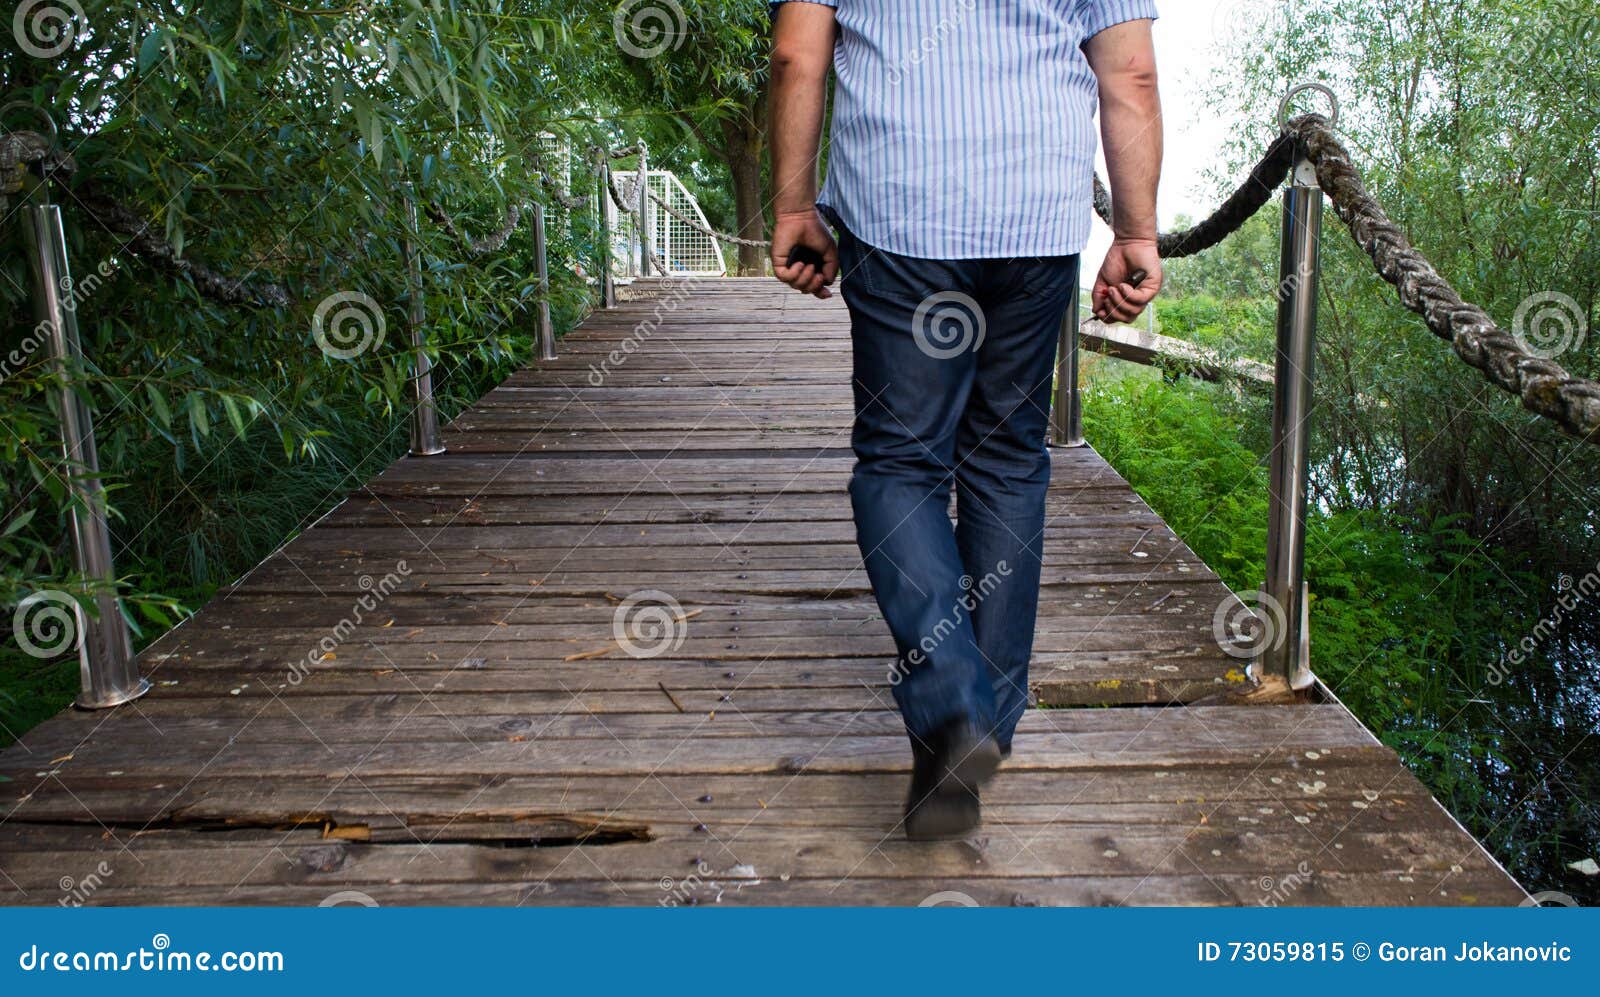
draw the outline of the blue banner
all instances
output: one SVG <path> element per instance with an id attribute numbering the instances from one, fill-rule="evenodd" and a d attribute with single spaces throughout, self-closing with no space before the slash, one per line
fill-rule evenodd
<path id="1" fill-rule="evenodd" d="M 1269 985 L 1294 987 L 1296 993 L 1350 993 L 1350 987 L 1593 986 L 1600 917 L 1593 909 L 1418 910 L 1334 909 L 1177 910 L 957 909 L 870 910 L 850 909 L 372 909 L 358 904 L 317 909 L 9 909 L 0 911 L 0 993 L 216 993 L 282 993 L 285 986 L 482 988 L 497 982 L 544 992 L 560 985 L 613 994 L 623 987 L 674 992 L 720 990 L 816 994 L 819 987 L 898 994 L 919 983 L 942 993 L 1035 987 L 1050 993 L 1099 986 L 1191 994 Z"/>

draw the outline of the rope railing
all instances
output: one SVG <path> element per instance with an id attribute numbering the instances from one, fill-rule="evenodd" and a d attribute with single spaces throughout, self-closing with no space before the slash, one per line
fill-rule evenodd
<path id="1" fill-rule="evenodd" d="M 1552 360 L 1535 354 L 1477 305 L 1467 302 L 1415 247 L 1368 190 L 1335 128 L 1339 106 L 1333 92 L 1319 83 L 1292 87 L 1279 107 L 1279 132 L 1246 178 L 1213 214 L 1187 230 L 1158 235 L 1158 255 L 1169 260 L 1192 255 L 1225 241 L 1264 206 L 1283 185 L 1282 256 L 1277 302 L 1265 581 L 1253 603 L 1239 597 L 1242 614 L 1223 606 L 1217 618 L 1256 620 L 1248 647 L 1224 649 L 1250 661 L 1255 687 L 1249 698 L 1280 699 L 1316 685 L 1310 668 L 1309 591 L 1304 565 L 1321 228 L 1325 198 L 1403 306 L 1420 316 L 1435 335 L 1451 344 L 1454 354 L 1496 386 L 1518 396 L 1525 408 L 1587 443 L 1600 443 L 1600 383 L 1572 375 Z M 1077 357 L 1080 334 L 1075 303 L 1061 332 L 1053 442 L 1059 446 L 1083 445 Z M 1333 119 L 1313 113 L 1288 120 L 1287 108 L 1294 95 L 1307 90 L 1320 91 L 1333 102 Z M 1104 183 L 1093 178 L 1093 209 L 1109 225 L 1115 208 Z"/>
<path id="2" fill-rule="evenodd" d="M 278 283 L 249 281 L 226 277 L 193 256 L 183 255 L 152 224 L 90 182 L 82 182 L 74 190 L 74 200 L 105 229 L 125 239 L 123 248 L 165 273 L 188 278 L 199 293 L 220 303 L 246 307 L 287 307 L 293 299 L 288 289 Z M 79 166 L 71 155 L 57 148 L 54 138 L 36 132 L 23 131 L 0 134 L 0 199 L 22 191 L 30 171 L 44 183 L 67 184 L 76 174 Z"/>
<path id="3" fill-rule="evenodd" d="M 1518 396 L 1526 408 L 1589 443 L 1600 443 L 1600 383 L 1573 376 L 1552 360 L 1535 355 L 1442 277 L 1372 197 L 1329 118 L 1312 114 L 1285 121 L 1280 111 L 1280 132 L 1240 186 L 1210 216 L 1187 230 L 1159 235 L 1157 249 L 1166 260 L 1190 256 L 1221 243 L 1261 210 L 1284 181 L 1283 279 L 1279 286 L 1266 580 L 1260 600 L 1274 644 L 1256 650 L 1257 680 L 1298 691 L 1311 683 L 1303 554 L 1321 217 L 1324 196 L 1400 301 L 1491 383 Z M 150 221 L 77 175 L 78 164 L 57 145 L 53 123 L 45 118 L 49 130 L 0 133 L 0 205 L 16 193 L 34 194 L 30 176 L 40 185 L 72 183 L 73 201 L 104 228 L 127 240 L 121 248 L 171 275 L 184 277 L 204 296 L 233 306 L 286 307 L 294 297 L 280 284 L 234 279 L 179 251 Z M 639 143 L 618 150 L 594 145 L 588 150 L 599 179 L 599 282 L 601 307 L 615 305 L 607 196 L 621 212 L 643 217 L 652 202 L 677 221 L 724 244 L 765 247 L 771 242 L 720 232 L 678 209 L 650 189 L 646 145 Z M 69 279 L 60 208 L 46 200 L 23 210 L 40 325 L 51 330 L 52 356 L 65 371 L 81 351 L 72 309 L 60 300 L 62 282 Z M 102 500 L 94 491 L 93 427 L 70 383 L 60 390 L 67 459 L 84 468 L 82 503 L 92 513 L 75 528 L 75 557 L 85 577 L 102 578 L 114 589 Z M 421 253 L 414 194 L 404 185 L 408 320 L 414 351 L 412 453 L 441 453 L 424 332 Z M 83 621 L 84 706 L 114 705 L 143 693 L 127 645 L 125 622 L 114 606 L 94 621 Z M 425 205 L 426 215 L 471 257 L 500 252 L 531 214 L 540 289 L 539 335 L 545 360 L 556 357 L 550 320 L 543 201 L 510 205 L 496 230 L 474 239 L 437 202 Z M 1056 445 L 1082 445 L 1077 359 L 1080 332 L 1074 304 L 1061 336 L 1054 434 Z M 653 250 L 647 226 L 639 233 L 639 269 L 668 273 L 667 263 Z M 589 202 L 553 185 L 542 168 L 538 177 L 554 203 L 570 208 Z M 1109 223 L 1115 213 L 1110 194 L 1096 176 L 1093 189 L 1094 210 Z M 620 190 L 611 160 L 638 156 L 633 182 Z"/>
<path id="4" fill-rule="evenodd" d="M 671 206 L 668 201 L 649 189 L 647 183 L 645 191 L 648 198 L 670 216 L 696 231 L 724 244 L 760 248 L 770 248 L 771 240 L 751 239 L 717 230 Z M 618 190 L 614 176 L 610 174 L 609 189 L 613 201 L 620 211 L 629 212 L 636 210 L 637 185 L 641 180 L 637 173 L 626 194 Z M 640 147 L 636 145 L 610 153 L 613 159 L 627 158 L 638 154 Z"/>
<path id="5" fill-rule="evenodd" d="M 1164 259 L 1189 256 L 1220 243 L 1260 210 L 1287 176 L 1297 155 L 1303 155 L 1314 167 L 1317 182 L 1361 249 L 1372 259 L 1378 274 L 1397 291 L 1400 304 L 1423 318 L 1430 331 L 1450 344 L 1458 357 L 1493 384 L 1519 397 L 1525 408 L 1557 424 L 1565 433 L 1600 445 L 1600 383 L 1572 375 L 1551 359 L 1535 356 L 1477 305 L 1466 301 L 1414 246 L 1366 188 L 1348 152 L 1326 117 L 1313 114 L 1291 119 L 1246 179 L 1213 215 L 1188 230 L 1159 235 L 1158 251 Z M 1095 177 L 1095 210 L 1108 225 L 1113 218 L 1110 194 Z"/>
<path id="6" fill-rule="evenodd" d="M 84 364 L 81 340 L 70 294 L 72 284 L 61 206 L 50 201 L 51 186 L 70 189 L 73 206 L 120 240 L 119 248 L 166 274 L 186 278 L 199 294 L 230 306 L 289 307 L 296 299 L 283 285 L 229 278 L 177 249 L 151 222 L 78 175 L 76 159 L 59 148 L 54 121 L 37 108 L 49 131 L 0 132 L 0 208 L 8 209 L 12 194 L 24 196 L 19 212 L 32 277 L 36 327 L 44 333 L 58 381 L 51 400 L 58 413 L 71 503 L 73 560 L 80 575 L 94 584 L 95 613 L 75 609 L 81 684 L 78 706 L 105 709 L 137 699 L 151 687 L 140 675 L 133 654 L 129 625 L 121 609 L 112 557 L 107 505 L 96 451 L 92 410 L 74 380 Z M 410 399 L 410 453 L 418 457 L 443 453 L 426 332 L 424 274 L 416 197 L 411 183 L 399 184 L 411 371 L 408 380 Z M 537 331 L 543 360 L 556 358 L 550 311 L 544 205 L 536 201 L 529 207 L 512 203 L 497 230 L 477 239 L 465 235 L 461 227 L 437 202 L 426 205 L 427 215 L 471 257 L 503 251 L 525 214 L 531 215 L 538 280 Z M 0 107 L 0 114 L 19 105 Z"/>
<path id="7" fill-rule="evenodd" d="M 1246 179 L 1212 215 L 1189 229 L 1158 235 L 1157 252 L 1162 259 L 1184 258 L 1214 247 L 1236 232 L 1268 203 L 1284 180 L 1293 164 L 1296 148 L 1293 134 L 1283 131 L 1273 142 Z M 1109 226 L 1113 218 L 1111 195 L 1099 177 L 1094 176 L 1093 206 L 1098 216 Z"/>
<path id="8" fill-rule="evenodd" d="M 106 230 L 125 239 L 122 248 L 169 275 L 187 278 L 201 295 L 223 304 L 244 307 L 290 307 L 295 299 L 286 286 L 275 282 L 243 280 L 223 275 L 192 254 L 182 254 L 152 223 L 90 181 L 80 181 L 73 189 L 73 201 Z M 67 185 L 77 175 L 78 166 L 73 156 L 59 149 L 54 138 L 31 130 L 0 134 L 0 200 L 22 191 L 30 172 L 41 181 Z M 519 229 L 529 208 L 518 203 L 508 206 L 500 224 L 488 234 L 474 238 L 437 202 L 430 201 L 425 207 L 426 215 L 460 246 L 467 257 L 479 257 L 501 252 Z M 587 199 L 564 197 L 554 199 L 567 209 L 582 205 Z M 547 177 L 541 172 L 538 179 L 548 187 Z"/>
<path id="9" fill-rule="evenodd" d="M 1431 331 L 1451 344 L 1458 357 L 1498 387 L 1518 396 L 1527 409 L 1552 421 L 1570 435 L 1600 443 L 1600 383 L 1572 375 L 1554 360 L 1533 355 L 1479 306 L 1466 301 L 1411 243 L 1366 188 L 1349 154 L 1324 116 L 1306 115 L 1289 121 L 1242 183 L 1212 215 L 1187 230 L 1159 235 L 1158 251 L 1165 260 L 1187 257 L 1218 245 L 1264 207 L 1289 172 L 1297 154 L 1304 154 L 1314 166 L 1318 182 L 1359 246 L 1371 257 L 1379 274 L 1396 289 L 1402 305 L 1422 317 Z M 110 231 L 127 239 L 124 248 L 166 273 L 187 278 L 201 294 L 224 304 L 251 307 L 287 307 L 294 299 L 283 284 L 229 278 L 193 256 L 183 255 L 150 222 L 87 182 L 75 189 L 76 200 Z M 53 137 L 29 130 L 0 135 L 0 196 L 18 192 L 29 168 L 46 180 L 66 183 L 78 172 L 72 156 L 59 150 Z M 626 193 L 618 189 L 616 176 L 608 172 L 607 190 L 619 211 L 635 211 L 641 182 L 647 198 L 674 219 L 724 244 L 766 248 L 771 240 L 750 239 L 716 230 L 672 206 L 637 175 Z M 426 213 L 472 257 L 500 252 L 520 226 L 524 208 L 513 203 L 495 232 L 472 239 L 437 202 L 429 202 Z M 1113 211 L 1110 194 L 1097 176 L 1094 180 L 1094 208 L 1109 225 Z M 604 151 L 612 160 L 639 154 L 641 145 Z"/>
<path id="10" fill-rule="evenodd" d="M 457 222 L 436 202 L 429 202 L 426 213 L 445 233 L 458 242 L 469 256 L 476 257 L 496 253 L 503 249 L 519 226 L 522 216 L 522 206 L 515 204 L 508 206 L 503 220 L 496 230 L 486 236 L 475 239 L 464 234 Z"/>

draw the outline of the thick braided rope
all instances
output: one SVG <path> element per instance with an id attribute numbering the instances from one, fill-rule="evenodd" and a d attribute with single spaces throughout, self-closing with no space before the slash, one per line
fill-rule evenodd
<path id="1" fill-rule="evenodd" d="M 187 277 L 202 295 L 231 305 L 281 307 L 289 305 L 292 297 L 284 287 L 270 283 L 257 283 L 225 277 L 190 256 L 179 257 L 176 247 L 150 224 L 115 199 L 98 191 L 92 183 L 79 183 L 73 197 L 104 227 L 124 239 L 121 247 L 164 273 Z M 0 198 L 21 189 L 23 173 L 33 167 L 46 179 L 66 183 L 78 170 L 73 157 L 56 149 L 53 140 L 33 132 L 12 132 L 0 138 Z"/>
<path id="2" fill-rule="evenodd" d="M 115 233 L 127 237 L 122 247 L 143 259 L 160 271 L 188 278 L 202 295 L 222 303 L 241 306 L 289 307 L 293 298 L 284 286 L 273 283 L 259 283 L 223 276 L 190 256 L 179 256 L 176 248 L 148 222 L 116 200 L 99 194 L 92 186 L 85 184 L 76 189 L 76 198 L 99 222 Z"/>
<path id="3" fill-rule="evenodd" d="M 1211 216 L 1187 230 L 1158 235 L 1157 253 L 1164 259 L 1175 259 L 1193 255 L 1217 245 L 1238 230 L 1269 201 L 1292 167 L 1296 148 L 1294 136 L 1286 131 L 1278 136 L 1246 179 Z M 1097 175 L 1094 179 L 1094 210 L 1107 225 L 1112 225 L 1113 209 L 1110 194 Z"/>
<path id="4" fill-rule="evenodd" d="M 630 185 L 626 195 L 618 190 L 615 172 L 607 173 L 608 189 L 613 202 L 619 210 L 625 213 L 634 211 L 637 206 L 637 196 L 639 179 L 636 174 L 634 182 Z"/>
<path id="5" fill-rule="evenodd" d="M 1400 303 L 1420 316 L 1435 334 L 1452 344 L 1455 353 L 1490 382 L 1520 397 L 1526 408 L 1557 423 L 1568 434 L 1600 443 L 1600 383 L 1572 376 L 1554 361 L 1531 355 L 1514 336 L 1496 324 L 1482 308 L 1465 301 L 1411 244 L 1366 189 L 1345 147 L 1338 140 L 1326 118 L 1310 114 L 1290 121 L 1246 180 L 1213 215 L 1191 229 L 1158 236 L 1158 253 L 1168 259 L 1191 255 L 1219 243 L 1264 205 L 1292 167 L 1296 152 L 1302 147 L 1316 170 L 1317 180 L 1359 246 L 1371 257 L 1379 274 L 1398 291 Z M 1109 224 L 1113 215 L 1110 195 L 1095 177 L 1094 210 Z"/>
<path id="6" fill-rule="evenodd" d="M 1455 353 L 1492 383 L 1519 396 L 1526 408 L 1557 423 L 1566 433 L 1600 444 L 1600 383 L 1572 376 L 1552 360 L 1534 356 L 1478 306 L 1464 301 L 1455 290 L 1410 243 L 1404 232 L 1392 222 L 1364 185 L 1347 151 L 1323 116 L 1309 115 L 1292 120 L 1288 126 L 1304 143 L 1320 184 L 1359 246 L 1371 257 L 1379 274 L 1397 289 L 1401 303 L 1420 316 L 1437 336 L 1451 343 Z"/>
<path id="7" fill-rule="evenodd" d="M 770 240 L 758 240 L 748 239 L 714 230 L 674 208 L 654 192 L 646 190 L 649 198 L 669 215 L 699 232 L 719 241 L 730 244 L 760 248 L 766 248 L 771 246 Z"/>
<path id="8" fill-rule="evenodd" d="M 478 239 L 471 239 L 462 232 L 454 220 L 435 202 L 430 202 L 427 207 L 427 213 L 450 237 L 456 240 L 473 256 L 487 255 L 502 250 L 520 223 L 522 208 L 516 204 L 510 205 L 500 226 L 493 233 Z"/>
<path id="9" fill-rule="evenodd" d="M 71 155 L 57 149 L 52 139 L 37 132 L 20 131 L 0 135 L 0 197 L 22 191 L 27 170 L 33 168 L 45 179 L 67 180 L 76 172 L 77 164 Z"/>

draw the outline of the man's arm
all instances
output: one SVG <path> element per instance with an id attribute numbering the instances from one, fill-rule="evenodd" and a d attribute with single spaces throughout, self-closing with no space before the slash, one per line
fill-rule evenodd
<path id="1" fill-rule="evenodd" d="M 833 6 L 810 2 L 784 2 L 777 8 L 770 72 L 770 123 L 771 173 L 775 189 L 775 220 L 770 253 L 776 276 L 796 290 L 822 298 L 832 297 L 829 288 L 838 273 L 838 247 L 816 208 L 818 162 L 825 107 L 827 77 L 832 61 L 837 28 Z M 822 261 L 821 265 L 790 259 L 797 249 L 807 249 Z"/>
<path id="2" fill-rule="evenodd" d="M 1083 48 L 1099 84 L 1102 138 L 1113 202 L 1113 241 L 1092 291 L 1094 315 L 1107 322 L 1132 322 L 1162 288 L 1163 270 L 1156 248 L 1157 228 L 1156 202 L 1163 152 L 1163 132 L 1151 20 L 1133 20 L 1112 26 L 1088 39 Z M 1130 275 L 1142 270 L 1146 275 L 1136 288 Z"/>

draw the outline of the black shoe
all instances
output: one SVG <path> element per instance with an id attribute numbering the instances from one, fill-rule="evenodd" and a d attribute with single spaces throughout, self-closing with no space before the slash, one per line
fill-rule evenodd
<path id="1" fill-rule="evenodd" d="M 1000 749 L 994 740 L 968 721 L 958 721 L 944 727 L 925 745 L 913 743 L 913 778 L 904 821 L 908 839 L 920 841 L 958 838 L 977 827 L 981 821 L 979 787 L 993 775 L 1001 760 Z"/>

